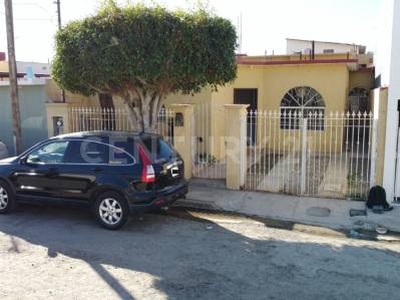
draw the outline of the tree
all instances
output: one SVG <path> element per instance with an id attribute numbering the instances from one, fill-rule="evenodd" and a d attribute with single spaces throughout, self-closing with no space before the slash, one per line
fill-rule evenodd
<path id="1" fill-rule="evenodd" d="M 236 79 L 235 49 L 236 45 L 236 33 L 234 27 L 230 21 L 207 12 L 202 9 L 192 12 L 170 11 L 161 6 L 147 7 L 140 5 L 131 5 L 119 8 L 112 0 L 94 15 L 78 21 L 71 22 L 60 30 L 56 36 L 56 53 L 52 69 L 52 76 L 59 86 L 72 92 L 88 95 L 99 93 L 106 93 L 122 98 L 128 111 L 129 119 L 135 130 L 150 132 L 156 131 L 157 117 L 163 101 L 168 94 L 179 92 L 187 94 L 198 93 L 203 87 L 210 86 L 214 89 Z"/>

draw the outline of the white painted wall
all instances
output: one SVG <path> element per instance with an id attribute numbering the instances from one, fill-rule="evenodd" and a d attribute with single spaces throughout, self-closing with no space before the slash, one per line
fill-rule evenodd
<path id="1" fill-rule="evenodd" d="M 396 196 L 400 196 L 400 173 L 396 181 L 397 191 L 395 195 L 395 172 L 396 150 L 398 116 L 397 107 L 397 100 L 400 99 L 400 0 L 394 0 L 393 11 L 392 41 L 391 46 L 389 81 L 389 92 L 388 99 L 387 120 L 386 141 L 385 150 L 384 173 L 383 184 L 387 194 L 387 198 L 390 202 Z"/>
<path id="2" fill-rule="evenodd" d="M 377 44 L 376 48 L 375 59 L 376 76 L 380 78 L 380 87 L 388 87 L 390 78 L 390 65 L 392 45 L 392 32 L 393 14 L 394 0 L 386 0 L 382 1 L 380 10 L 379 15 L 379 25 L 376 37 Z"/>
<path id="3" fill-rule="evenodd" d="M 49 75 L 51 71 L 51 67 L 49 63 L 28 62 L 24 62 L 18 61 L 16 62 L 17 68 L 17 72 L 22 73 L 27 73 L 26 77 L 28 77 L 29 73 L 33 73 L 33 74 L 37 73 L 41 74 L 45 74 Z M 8 72 L 8 61 L 1 61 L 0 64 L 0 71 L 4 72 Z"/>
<path id="4" fill-rule="evenodd" d="M 358 53 L 358 45 L 349 44 L 341 43 L 335 43 L 329 42 L 315 41 L 315 53 L 318 54 L 323 53 L 323 49 L 334 49 L 334 53 L 346 53 L 350 52 L 355 54 Z M 286 54 L 292 54 L 296 52 L 301 52 L 306 55 L 307 51 L 311 51 L 312 45 L 312 41 L 305 40 L 291 39 L 287 39 L 286 42 L 287 45 Z"/>
<path id="5" fill-rule="evenodd" d="M 18 72 L 27 73 L 27 75 L 25 76 L 29 77 L 29 73 L 33 73 L 33 74 L 37 73 L 42 74 L 50 74 L 50 65 L 47 63 L 27 62 L 17 62 L 17 68 Z"/>

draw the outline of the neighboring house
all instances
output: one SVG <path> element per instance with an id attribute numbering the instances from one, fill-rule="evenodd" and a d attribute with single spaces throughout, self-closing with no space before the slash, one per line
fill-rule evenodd
<path id="1" fill-rule="evenodd" d="M 379 53 L 378 76 L 379 82 L 382 87 L 388 87 L 387 119 L 384 155 L 384 168 L 383 185 L 386 191 L 388 200 L 400 203 L 400 167 L 399 134 L 400 86 L 400 1 L 394 0 L 389 0 L 385 2 L 385 13 L 380 23 L 382 27 L 380 29 L 378 55 Z"/>
<path id="2" fill-rule="evenodd" d="M 341 43 L 321 41 L 307 40 L 286 38 L 287 45 L 286 50 L 286 54 L 300 54 L 298 53 L 306 54 L 310 54 L 314 51 L 315 54 L 326 54 L 341 53 L 362 54 L 366 54 L 366 46 L 353 44 Z"/>
<path id="3" fill-rule="evenodd" d="M 100 107 L 100 102 L 98 96 L 92 96 L 88 97 L 66 91 L 65 94 L 65 98 L 66 102 L 72 105 L 77 106 L 82 106 L 86 107 L 89 106 L 96 107 Z M 46 96 L 47 102 L 52 103 L 62 103 L 62 94 L 60 88 L 56 84 L 52 78 L 45 80 L 45 86 Z"/>
<path id="4" fill-rule="evenodd" d="M 19 82 L 18 92 L 19 96 L 22 137 L 22 145 L 23 151 L 36 143 L 48 137 L 46 111 L 45 104 L 46 98 L 45 87 L 45 83 L 44 79 L 34 79 L 28 82 Z M 10 155 L 14 155 L 13 131 L 9 81 L 0 81 L 0 138 L 6 145 Z"/>
<path id="5" fill-rule="evenodd" d="M 45 89 L 45 79 L 50 77 L 50 64 L 46 63 L 28 62 L 17 62 L 17 74 L 19 93 L 20 112 L 21 118 L 22 140 L 22 147 L 24 151 L 35 143 L 47 137 L 47 122 L 45 104 L 47 99 Z M 12 119 L 9 80 L 9 65 L 4 52 L 0 52 L 0 129 L 0 138 L 6 145 L 10 154 L 14 154 Z"/>
<path id="6" fill-rule="evenodd" d="M 51 67 L 49 63 L 31 62 L 26 62 L 16 61 L 17 69 L 17 77 L 19 82 L 31 80 L 37 78 L 49 78 L 51 73 Z M 4 52 L 0 52 L 0 81 L 7 81 L 9 76 L 8 72 L 9 68 L 8 61 L 6 61 Z"/>

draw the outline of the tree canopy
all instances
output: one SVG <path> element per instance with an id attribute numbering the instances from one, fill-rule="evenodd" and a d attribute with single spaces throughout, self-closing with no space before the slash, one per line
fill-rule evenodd
<path id="1" fill-rule="evenodd" d="M 58 85 L 67 90 L 85 95 L 100 93 L 109 93 L 122 98 L 135 117 L 141 119 L 140 114 L 146 118 L 147 110 L 154 115 L 154 110 L 158 111 L 164 98 L 169 94 L 177 92 L 194 93 L 209 85 L 214 89 L 235 79 L 236 75 L 235 49 L 236 45 L 236 33 L 234 27 L 230 21 L 201 10 L 192 12 L 170 11 L 161 6 L 147 7 L 140 5 L 133 5 L 118 7 L 114 4 L 108 4 L 94 15 L 81 20 L 72 22 L 63 27 L 56 35 L 56 54 L 53 62 L 52 75 Z M 155 120 L 149 120 L 149 125 L 153 124 Z"/>

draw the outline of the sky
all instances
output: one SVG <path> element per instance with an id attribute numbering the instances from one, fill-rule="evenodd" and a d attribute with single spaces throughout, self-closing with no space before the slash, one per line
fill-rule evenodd
<path id="1" fill-rule="evenodd" d="M 241 15 L 242 52 L 250 55 L 277 54 L 284 54 L 286 50 L 286 38 L 292 38 L 366 45 L 368 51 L 376 51 L 379 41 L 379 21 L 382 17 L 382 5 L 387 0 L 246 0 L 205 0 L 204 3 L 218 15 L 227 18 L 236 26 Z M 54 36 L 57 30 L 57 13 L 55 0 L 13 0 L 15 45 L 16 57 L 17 61 L 51 62 L 54 54 Z M 75 19 L 80 19 L 95 13 L 100 4 L 100 0 L 61 0 L 61 17 L 63 25 Z M 7 52 L 7 42 L 5 24 L 4 4 L 0 2 L 0 52 Z M 177 8 L 189 9 L 196 0 L 159 0 L 155 1 L 172 9 Z M 119 3 L 123 4 L 136 1 L 120 0 Z"/>

